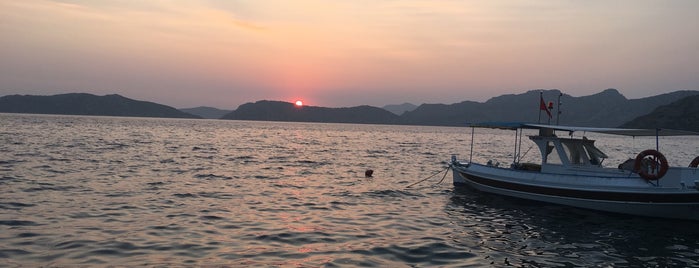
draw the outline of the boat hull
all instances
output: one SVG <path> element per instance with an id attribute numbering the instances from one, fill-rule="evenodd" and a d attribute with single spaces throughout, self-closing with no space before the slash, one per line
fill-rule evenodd
<path id="1" fill-rule="evenodd" d="M 556 176 L 532 172 L 520 171 L 477 165 L 452 165 L 453 181 L 456 187 L 467 186 L 483 192 L 562 205 L 594 210 L 643 216 L 678 219 L 699 220 L 699 190 L 673 189 L 649 186 L 640 184 L 636 180 L 627 178 L 617 179 L 616 185 L 604 188 L 581 185 L 553 183 L 546 178 Z M 614 182 L 615 178 L 597 178 L 607 183 Z M 508 176 L 514 173 L 522 175 L 518 177 Z M 627 186 L 618 184 L 627 183 Z"/>

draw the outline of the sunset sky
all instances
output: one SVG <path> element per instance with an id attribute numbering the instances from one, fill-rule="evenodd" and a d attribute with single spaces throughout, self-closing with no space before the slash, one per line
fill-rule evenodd
<path id="1" fill-rule="evenodd" d="M 304 101 L 307 105 L 334 107 L 412 103 L 454 103 L 466 100 L 483 101 L 498 95 L 521 93 L 534 89 L 557 89 L 574 96 L 590 95 L 608 88 L 616 88 L 628 98 L 638 98 L 684 89 L 699 90 L 699 1 L 595 1 L 582 1 L 351 0 L 73 0 L 50 1 L 38 0 L 0 0 L 0 96 L 15 94 L 49 95 L 72 92 L 86 92 L 100 95 L 117 93 L 130 98 L 156 102 L 180 108 L 203 106 L 232 109 L 243 103 L 260 100 Z"/>

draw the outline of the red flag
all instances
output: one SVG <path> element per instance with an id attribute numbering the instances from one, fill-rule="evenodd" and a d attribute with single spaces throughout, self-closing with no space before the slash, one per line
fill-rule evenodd
<path id="1" fill-rule="evenodd" d="M 550 118 L 552 118 L 552 115 L 544 100 L 542 96 L 540 96 L 540 110 L 545 110 L 549 117 Z"/>

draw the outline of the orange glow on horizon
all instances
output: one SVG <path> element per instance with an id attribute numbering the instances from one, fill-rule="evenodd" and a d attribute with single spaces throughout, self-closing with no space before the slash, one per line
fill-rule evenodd
<path id="1" fill-rule="evenodd" d="M 0 1 L 0 31 L 3 37 L 0 79 L 0 95 L 65 93 L 61 88 L 90 93 L 118 93 L 133 98 L 150 100 L 180 107 L 206 105 L 232 108 L 251 100 L 275 99 L 291 103 L 293 107 L 333 107 L 363 104 L 384 105 L 399 102 L 449 103 L 462 100 L 483 101 L 494 96 L 532 89 L 559 88 L 580 96 L 611 87 L 629 90 L 629 99 L 657 95 L 659 89 L 696 89 L 699 82 L 692 70 L 699 68 L 695 53 L 699 37 L 692 26 L 697 24 L 699 1 L 629 1 L 613 6 L 576 1 L 549 1 L 530 3 L 515 1 L 338 1 L 311 0 L 291 1 L 249 1 L 243 4 L 232 1 L 109 1 L 23 1 Z M 302 97 L 302 105 L 293 105 Z"/>

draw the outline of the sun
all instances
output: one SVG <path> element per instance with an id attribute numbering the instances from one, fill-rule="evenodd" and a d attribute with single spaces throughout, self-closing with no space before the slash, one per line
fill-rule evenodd
<path id="1" fill-rule="evenodd" d="M 301 107 L 303 106 L 303 102 L 301 100 L 297 100 L 295 103 L 295 104 L 297 107 Z"/>

